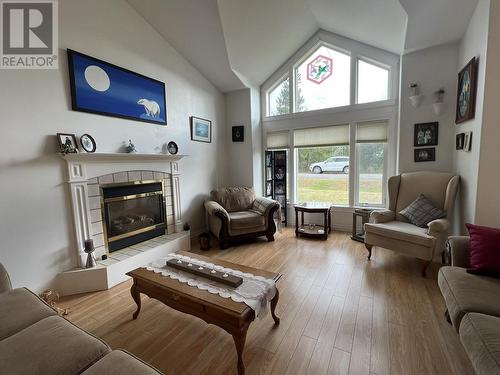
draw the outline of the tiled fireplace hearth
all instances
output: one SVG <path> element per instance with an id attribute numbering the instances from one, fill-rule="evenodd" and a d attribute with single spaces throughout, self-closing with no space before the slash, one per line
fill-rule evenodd
<path id="1" fill-rule="evenodd" d="M 126 279 L 125 273 L 173 251 L 189 250 L 190 246 L 189 231 L 182 231 L 180 199 L 180 182 L 181 174 L 178 161 L 184 156 L 178 155 L 148 154 L 115 154 L 82 153 L 76 154 L 60 155 L 67 163 L 69 189 L 74 220 L 75 236 L 75 250 L 79 264 L 77 268 L 59 274 L 59 288 L 64 295 L 109 288 Z M 83 251 L 84 241 L 89 238 L 93 238 L 98 266 L 92 269 L 84 269 L 87 254 Z M 108 256 L 108 260 L 100 260 L 103 254 Z M 131 229 L 128 236 L 126 229 Z M 139 203 L 143 200 L 143 208 Z"/>

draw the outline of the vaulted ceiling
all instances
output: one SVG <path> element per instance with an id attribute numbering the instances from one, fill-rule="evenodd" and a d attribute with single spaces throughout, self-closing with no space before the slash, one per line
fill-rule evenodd
<path id="1" fill-rule="evenodd" d="M 222 92 L 228 92 L 248 86 L 259 86 L 320 28 L 394 53 L 399 54 L 459 40 L 465 31 L 478 0 L 251 0 L 127 0 L 131 6 L 179 52 Z"/>
<path id="2" fill-rule="evenodd" d="M 408 15 L 408 24 L 405 45 L 405 51 L 408 52 L 430 47 L 458 40 L 462 37 L 469 23 L 471 17 L 477 5 L 477 0 L 399 0 Z"/>

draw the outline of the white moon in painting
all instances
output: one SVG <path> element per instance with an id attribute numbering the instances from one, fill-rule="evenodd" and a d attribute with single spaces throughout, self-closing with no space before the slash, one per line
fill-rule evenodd
<path id="1" fill-rule="evenodd" d="M 85 70 L 84 74 L 86 81 L 94 90 L 98 91 L 103 92 L 108 90 L 110 86 L 110 80 L 108 75 L 103 69 L 99 67 L 94 65 L 89 65 Z"/>

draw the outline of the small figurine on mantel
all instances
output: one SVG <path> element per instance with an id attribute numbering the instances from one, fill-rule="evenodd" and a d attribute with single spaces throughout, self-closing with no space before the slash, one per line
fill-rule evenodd
<path id="1" fill-rule="evenodd" d="M 137 153 L 136 147 L 135 146 L 130 139 L 129 142 L 127 146 L 126 147 L 126 152 L 129 153 Z"/>

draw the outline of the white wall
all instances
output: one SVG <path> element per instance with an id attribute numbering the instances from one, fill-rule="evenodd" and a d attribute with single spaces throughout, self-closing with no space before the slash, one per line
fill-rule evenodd
<path id="1" fill-rule="evenodd" d="M 125 140 L 132 139 L 140 152 L 156 152 L 166 141 L 177 141 L 181 153 L 191 155 L 183 161 L 182 199 L 183 219 L 191 222 L 194 233 L 204 229 L 203 200 L 210 190 L 220 184 L 221 180 L 217 170 L 217 151 L 224 155 L 224 133 L 218 131 L 224 123 L 224 97 L 126 3 L 120 0 L 67 0 L 59 2 L 60 69 L 55 71 L 0 70 L 0 127 L 3 139 L 0 155 L 0 239 L 0 261 L 6 265 L 15 286 L 27 286 L 37 291 L 49 286 L 57 273 L 76 265 L 72 223 L 63 161 L 55 155 L 56 149 L 55 132 L 74 133 L 78 136 L 88 132 L 95 138 L 99 152 L 116 152 Z M 165 82 L 167 93 L 168 127 L 139 122 L 71 111 L 65 48 L 71 48 L 102 59 Z M 189 120 L 190 114 L 213 120 L 213 141 L 209 144 L 190 141 Z"/>
<path id="2" fill-rule="evenodd" d="M 251 87 L 250 89 L 251 107 L 251 118 L 252 140 L 253 168 L 253 185 L 258 196 L 259 195 L 263 195 L 263 165 L 264 161 L 263 156 L 263 145 L 262 147 L 263 132 L 261 118 L 260 95 L 260 89 Z"/>
<path id="3" fill-rule="evenodd" d="M 484 94 L 482 125 L 481 131 L 479 161 L 479 174 L 477 190 L 476 223 L 482 225 L 500 227 L 500 216 L 498 212 L 500 205 L 500 195 L 498 190 L 500 182 L 500 170 L 499 166 L 500 156 L 499 142 L 500 138 L 500 114 L 498 101 L 500 97 L 500 76 L 499 72 L 500 62 L 500 3 L 492 0 L 489 17 L 489 31 L 487 51 L 487 62 L 482 61 L 487 79 L 485 83 Z M 477 148 L 480 138 L 474 138 L 477 134 L 473 135 L 473 147 Z"/>
<path id="4" fill-rule="evenodd" d="M 478 85 L 477 90 L 475 118 L 461 124 L 454 126 L 456 134 L 468 131 L 473 131 L 471 152 L 456 151 L 453 153 L 454 159 L 454 171 L 461 176 L 461 182 L 460 191 L 456 213 L 458 218 L 455 232 L 464 234 L 465 230 L 463 224 L 467 222 L 475 222 L 476 216 L 476 209 L 478 174 L 480 150 L 480 141 L 482 137 L 483 108 L 486 72 L 489 14 L 490 0 L 479 0 L 475 11 L 471 19 L 466 32 L 459 46 L 457 73 L 475 56 L 479 58 Z M 494 80 L 497 73 L 488 75 L 488 80 Z M 498 158 L 492 162 L 497 163 Z M 498 145 L 492 146 L 497 149 Z"/>
<path id="5" fill-rule="evenodd" d="M 401 86 L 400 109 L 399 148 L 399 172 L 407 172 L 425 170 L 451 172 L 453 167 L 453 155 L 455 143 L 454 136 L 454 116 L 456 92 L 456 68 L 458 48 L 456 44 L 448 44 L 422 50 L 404 55 L 401 60 Z M 439 136 L 435 162 L 414 162 L 414 125 L 418 123 L 433 122 L 439 121 Z M 441 88 L 445 89 L 444 102 L 444 111 L 439 117 L 433 113 L 432 105 L 435 101 L 434 92 Z M 408 98 L 412 95 L 409 87 L 410 83 L 417 83 L 423 96 L 422 104 L 417 108 L 413 107 Z"/>
<path id="6" fill-rule="evenodd" d="M 250 187 L 254 186 L 253 173 L 252 130 L 251 111 L 251 94 L 250 89 L 242 89 L 225 94 L 226 106 L 226 131 L 225 173 L 224 186 L 243 186 Z M 244 125 L 244 142 L 232 142 L 232 126 Z"/>

